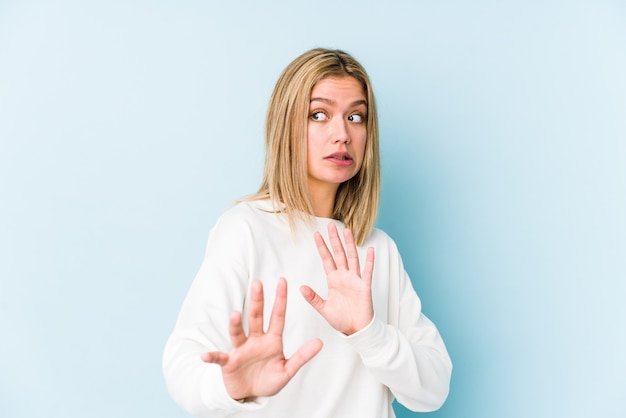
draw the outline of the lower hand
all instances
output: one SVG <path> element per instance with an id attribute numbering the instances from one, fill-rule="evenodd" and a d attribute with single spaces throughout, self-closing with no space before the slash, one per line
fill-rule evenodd
<path id="1" fill-rule="evenodd" d="M 240 312 L 233 312 L 230 319 L 229 331 L 233 347 L 230 353 L 220 352 L 207 352 L 201 355 L 202 361 L 221 365 L 224 383 L 227 391 L 233 399 L 240 400 L 263 396 L 272 396 L 279 392 L 301 368 L 321 350 L 322 342 L 318 339 L 312 340 L 302 346 L 290 359 L 286 359 L 283 352 L 283 335 L 287 298 L 287 281 L 282 277 L 277 284 L 275 303 L 273 307 L 267 332 L 263 328 L 263 312 L 264 300 L 262 284 L 258 281 L 252 282 L 250 307 L 248 316 L 249 322 L 249 335 L 245 335 Z"/>

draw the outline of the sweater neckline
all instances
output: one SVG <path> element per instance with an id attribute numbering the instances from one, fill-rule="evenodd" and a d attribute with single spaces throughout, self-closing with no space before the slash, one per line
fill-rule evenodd
<path id="1" fill-rule="evenodd" d="M 258 200 L 248 202 L 259 209 L 270 212 L 282 212 L 286 205 L 282 202 L 273 202 L 269 199 Z M 328 224 L 328 222 L 332 222 L 337 223 L 344 225 L 344 223 L 337 219 L 325 217 L 322 217 L 314 215 L 306 214 L 306 216 L 310 216 L 311 218 L 316 220 L 316 222 L 321 223 Z"/>

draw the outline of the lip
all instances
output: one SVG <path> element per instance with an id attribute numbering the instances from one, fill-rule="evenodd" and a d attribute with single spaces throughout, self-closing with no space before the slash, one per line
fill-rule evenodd
<path id="1" fill-rule="evenodd" d="M 349 166 L 353 164 L 353 158 L 346 152 L 339 152 L 328 155 L 324 159 L 336 165 L 343 166 Z"/>

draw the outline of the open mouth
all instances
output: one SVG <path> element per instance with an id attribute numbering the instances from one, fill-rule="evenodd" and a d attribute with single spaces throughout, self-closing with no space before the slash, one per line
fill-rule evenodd
<path id="1" fill-rule="evenodd" d="M 354 165 L 353 158 L 347 153 L 340 152 L 329 155 L 325 159 L 336 166 L 341 167 L 348 167 Z"/>
<path id="2" fill-rule="evenodd" d="M 351 161 L 352 159 L 349 154 L 345 153 L 338 153 L 327 156 L 326 159 L 331 159 L 339 161 Z"/>

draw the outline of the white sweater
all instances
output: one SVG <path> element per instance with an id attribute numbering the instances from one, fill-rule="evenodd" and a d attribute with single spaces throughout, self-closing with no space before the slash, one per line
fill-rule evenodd
<path id="1" fill-rule="evenodd" d="M 327 289 L 325 273 L 313 239 L 313 231 L 319 230 L 327 241 L 327 224 L 334 221 L 341 234 L 344 224 L 335 220 L 315 217 L 313 225 L 298 221 L 293 232 L 284 214 L 273 213 L 269 201 L 238 203 L 222 215 L 209 235 L 205 259 L 186 297 L 174 330 L 165 347 L 163 366 L 168 389 L 178 404 L 196 417 L 370 417 L 374 418 L 395 417 L 391 405 L 394 397 L 407 408 L 418 411 L 431 411 L 440 407 L 448 395 L 452 365 L 442 339 L 433 323 L 421 313 L 421 304 L 406 273 L 394 242 L 381 230 L 375 229 L 358 250 L 363 267 L 367 247 L 375 247 L 375 262 L 372 289 L 375 318 L 366 328 L 348 337 L 332 328 L 304 299 L 298 289 L 305 283 L 325 298 Z M 230 398 L 225 389 L 219 366 L 202 362 L 199 355 L 207 351 L 230 351 L 231 344 L 228 331 L 229 318 L 233 310 L 243 311 L 244 328 L 251 280 L 258 279 L 263 282 L 265 297 L 265 320 L 267 325 L 274 300 L 276 284 L 280 276 L 288 280 L 288 298 L 284 336 L 284 352 L 288 359 L 303 343 L 318 337 L 325 343 L 321 352 L 302 368 L 279 394 L 266 398 L 258 398 L 253 402 L 240 403 Z"/>

